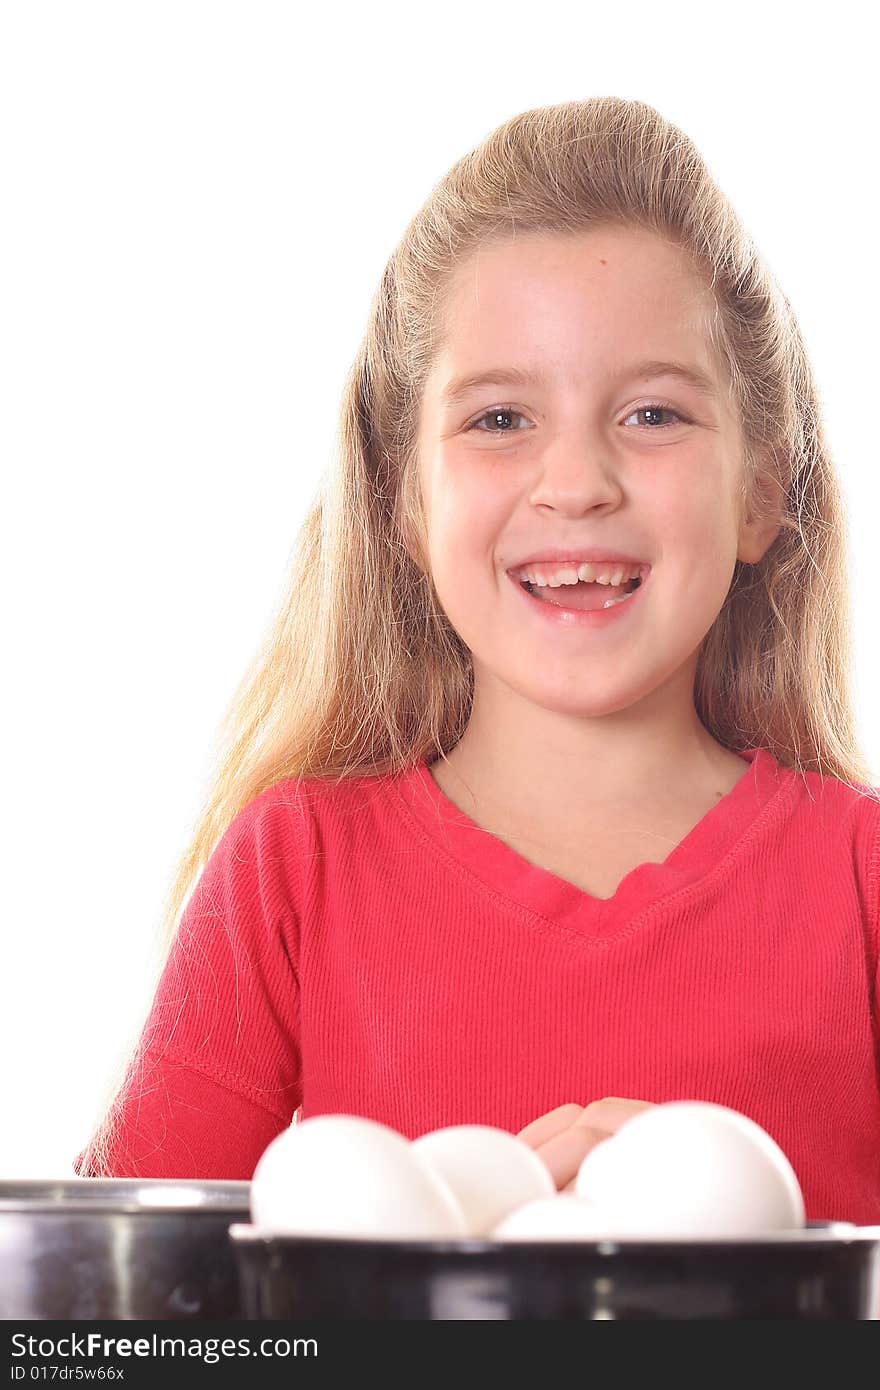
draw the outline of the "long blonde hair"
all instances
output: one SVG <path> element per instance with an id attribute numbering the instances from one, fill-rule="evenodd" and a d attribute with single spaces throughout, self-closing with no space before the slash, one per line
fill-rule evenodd
<path id="1" fill-rule="evenodd" d="M 390 773 L 449 752 L 468 726 L 473 690 L 471 655 L 443 613 L 430 577 L 418 484 L 416 440 L 423 385 L 441 339 L 444 292 L 462 260 L 487 243 L 527 234 L 578 235 L 604 224 L 650 230 L 682 249 L 715 299 L 709 340 L 742 423 L 744 462 L 741 502 L 755 513 L 768 504 L 764 470 L 771 468 L 785 500 L 780 533 L 757 565 L 737 564 L 728 596 L 699 653 L 693 701 L 706 730 L 730 750 L 764 746 L 786 768 L 832 776 L 876 798 L 855 732 L 845 507 L 820 420 L 820 404 L 803 340 L 791 307 L 691 139 L 651 107 L 639 101 L 599 97 L 525 111 L 509 119 L 450 169 L 409 224 L 383 272 L 343 395 L 335 469 L 319 488 L 294 545 L 285 596 L 221 726 L 211 787 L 171 884 L 161 930 L 166 948 L 204 865 L 227 827 L 252 798 L 284 778 L 309 777 L 331 780 Z"/>

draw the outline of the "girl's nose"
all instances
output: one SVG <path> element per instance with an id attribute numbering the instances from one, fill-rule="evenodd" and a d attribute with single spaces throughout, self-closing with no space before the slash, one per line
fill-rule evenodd
<path id="1" fill-rule="evenodd" d="M 598 506 L 619 503 L 623 493 L 615 465 L 596 449 L 584 444 L 579 446 L 568 440 L 563 444 L 559 442 L 546 448 L 537 464 L 538 474 L 530 489 L 530 500 L 534 506 L 549 505 L 555 510 L 579 512 Z"/>

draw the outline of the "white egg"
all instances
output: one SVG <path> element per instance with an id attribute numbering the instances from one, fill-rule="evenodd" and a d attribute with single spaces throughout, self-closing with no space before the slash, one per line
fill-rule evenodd
<path id="1" fill-rule="evenodd" d="M 599 1240 L 609 1235 L 608 1218 L 591 1204 L 573 1195 L 559 1193 L 555 1196 L 531 1202 L 512 1211 L 491 1233 L 491 1238 L 501 1240 L 552 1240 L 557 1241 L 574 1240 Z"/>
<path id="2" fill-rule="evenodd" d="M 612 1138 L 600 1142 L 584 1159 L 576 1176 L 575 1193 L 580 1198 L 594 1203 L 619 1233 L 669 1237 L 745 1235 L 804 1227 L 805 1205 L 798 1180 L 786 1156 L 767 1132 L 746 1116 L 725 1107 L 701 1102 L 670 1102 L 641 1112 L 625 1123 Z"/>
<path id="3" fill-rule="evenodd" d="M 256 1166 L 251 1185 L 251 1216 L 255 1226 L 294 1234 L 350 1237 L 434 1239 L 460 1238 L 467 1235 L 465 1220 L 458 1203 L 444 1181 L 416 1158 L 409 1141 L 396 1131 L 366 1118 L 332 1114 L 310 1117 L 287 1129 L 269 1144 Z"/>
<path id="4" fill-rule="evenodd" d="M 477 1125 L 462 1125 L 449 1127 L 427 1133 L 413 1141 L 412 1149 L 432 1170 L 445 1180 L 461 1206 L 470 1235 L 477 1236 L 486 1235 L 512 1210 L 534 1200 L 552 1196 L 556 1190 L 550 1171 L 534 1150 L 520 1138 L 500 1128 Z"/>

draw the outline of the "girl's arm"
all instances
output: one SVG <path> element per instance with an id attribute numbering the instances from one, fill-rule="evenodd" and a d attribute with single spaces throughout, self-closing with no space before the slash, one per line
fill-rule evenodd
<path id="1" fill-rule="evenodd" d="M 121 1089 L 93 1139 L 73 1163 L 79 1176 L 191 1178 L 249 1180 L 266 1145 L 289 1124 L 302 1099 L 299 1035 L 298 949 L 299 894 L 297 828 L 302 824 L 288 801 L 269 790 L 245 807 L 221 839 L 205 867 L 181 919 L 145 1025 Z"/>
<path id="2" fill-rule="evenodd" d="M 74 1161 L 74 1171 L 80 1177 L 121 1177 L 250 1180 L 257 1161 L 264 1149 L 290 1122 L 187 1064 L 149 1054 L 133 1065 L 110 1114 L 86 1148 Z"/>

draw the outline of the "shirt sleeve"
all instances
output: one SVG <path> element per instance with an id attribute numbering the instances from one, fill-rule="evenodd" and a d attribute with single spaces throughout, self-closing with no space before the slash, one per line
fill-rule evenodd
<path id="1" fill-rule="evenodd" d="M 88 1146 L 74 1159 L 74 1171 L 82 1177 L 142 1177 L 249 1180 L 266 1145 L 289 1124 L 302 1099 L 298 967 L 300 914 L 298 837 L 302 832 L 299 806 L 273 787 L 245 807 L 220 840 L 203 871 L 181 918 L 145 1025 L 119 1092 Z"/>
<path id="2" fill-rule="evenodd" d="M 873 834 L 870 845 L 868 871 L 868 903 L 870 938 L 869 943 L 870 960 L 873 970 L 873 1025 L 875 1052 L 877 1058 L 878 1076 L 880 1076 L 880 813 L 874 805 Z"/>

